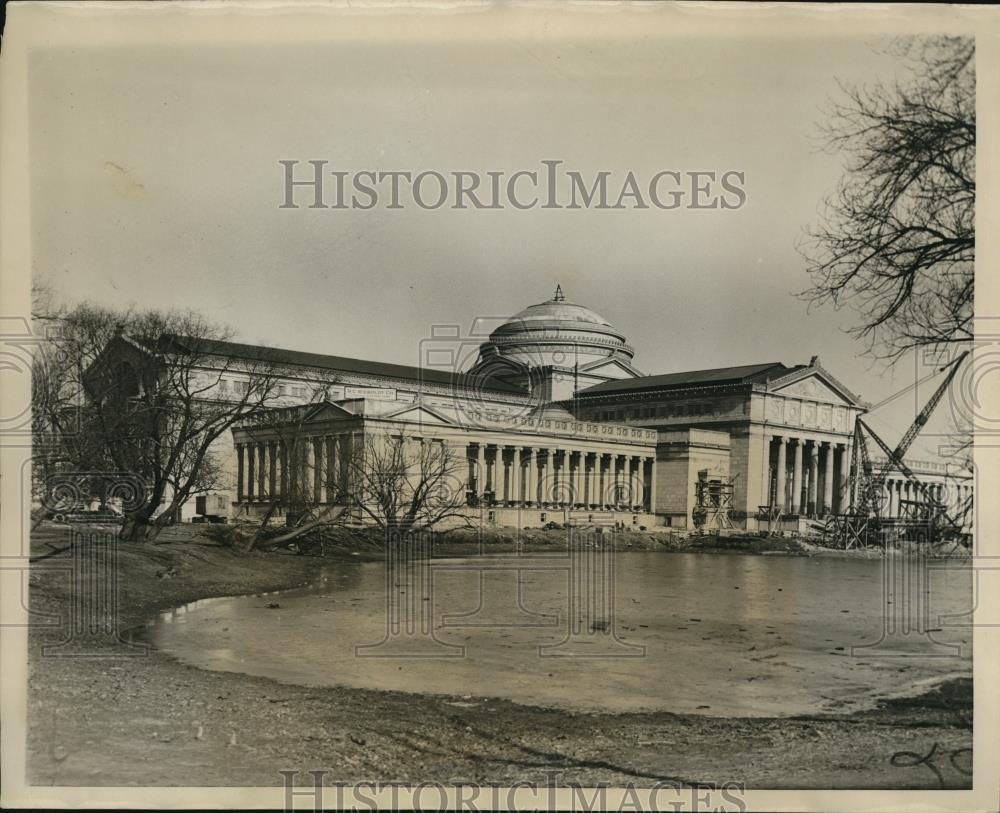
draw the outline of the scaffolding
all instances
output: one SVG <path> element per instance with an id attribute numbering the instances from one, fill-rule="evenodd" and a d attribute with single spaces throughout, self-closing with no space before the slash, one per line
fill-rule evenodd
<path id="1" fill-rule="evenodd" d="M 719 531 L 733 528 L 732 514 L 735 478 L 722 478 L 709 479 L 709 469 L 699 470 L 695 484 L 695 506 L 692 512 L 693 525 L 701 531 Z"/>
<path id="2" fill-rule="evenodd" d="M 917 538 L 930 541 L 948 537 L 964 537 L 964 520 L 971 508 L 971 503 L 961 506 L 955 517 L 950 516 L 944 506 L 932 499 L 909 500 L 901 502 L 899 516 L 886 516 L 887 501 L 884 486 L 891 472 L 897 471 L 916 487 L 917 494 L 922 484 L 903 458 L 944 395 L 969 351 L 965 351 L 943 368 L 947 374 L 895 448 L 891 448 L 860 416 L 855 423 L 848 486 L 849 510 L 829 518 L 822 534 L 832 543 L 842 548 L 880 546 L 902 538 Z M 870 438 L 886 456 L 885 462 L 878 469 L 870 454 L 868 444 Z"/>

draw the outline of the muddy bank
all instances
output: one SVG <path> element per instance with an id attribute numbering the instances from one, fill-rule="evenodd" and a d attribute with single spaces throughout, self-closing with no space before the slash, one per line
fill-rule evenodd
<path id="1" fill-rule="evenodd" d="M 818 538 L 767 535 L 733 532 L 722 535 L 680 533 L 667 530 L 643 531 L 626 528 L 614 531 L 613 539 L 616 550 L 722 554 L 814 556 L 869 559 L 882 557 L 883 549 L 867 548 L 840 549 L 823 546 Z M 449 556 L 510 553 L 515 551 L 538 552 L 566 549 L 570 532 L 574 534 L 576 543 L 587 547 L 602 544 L 613 537 L 609 532 L 586 526 L 571 528 L 558 527 L 513 529 L 508 528 L 455 529 L 431 535 L 429 541 L 434 555 Z M 382 533 L 376 529 L 318 528 L 293 546 L 296 551 L 336 556 L 352 551 L 367 555 L 383 549 Z M 933 558 L 969 558 L 969 550 L 954 543 L 943 543 L 925 548 L 924 555 Z M 242 531 L 238 528 L 217 528 L 219 539 L 245 540 L 249 530 Z M 275 528 L 271 533 L 277 535 L 282 532 Z"/>
<path id="2" fill-rule="evenodd" d="M 572 713 L 471 696 L 440 697 L 353 689 L 311 689 L 238 674 L 205 672 L 178 663 L 155 651 L 106 657 L 41 657 L 41 645 L 59 640 L 58 630 L 32 629 L 29 695 L 29 779 L 38 784 L 130 785 L 277 785 L 280 769 L 330 769 L 340 781 L 360 780 L 507 783 L 525 780 L 547 781 L 554 770 L 562 782 L 651 784 L 659 780 L 742 782 L 753 788 L 909 788 L 968 787 L 971 743 L 971 681 L 954 681 L 915 698 L 890 701 L 867 713 L 786 719 L 731 719 L 661 713 L 626 714 Z M 321 559 L 265 552 L 244 556 L 196 536 L 165 546 L 119 546 L 121 627 L 142 623 L 155 613 L 199 598 L 293 587 L 311 581 Z M 64 614 L 72 597 L 65 574 L 40 570 L 31 576 L 31 608 Z M 342 549 L 322 560 L 329 567 L 342 557 L 378 559 L 378 549 Z M 936 771 L 898 753 L 927 754 L 937 744 Z M 36 551 L 42 552 L 65 532 L 50 528 L 37 536 Z M 664 691 L 670 691 L 670 674 L 665 674 Z"/>

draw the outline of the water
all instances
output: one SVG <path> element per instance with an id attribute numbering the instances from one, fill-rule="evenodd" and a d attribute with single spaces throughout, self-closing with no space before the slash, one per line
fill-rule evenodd
<path id="1" fill-rule="evenodd" d="M 971 674 L 971 631 L 960 616 L 972 608 L 972 579 L 967 564 L 931 562 L 924 593 L 918 581 L 899 581 L 909 593 L 886 594 L 883 560 L 629 552 L 613 557 L 614 594 L 601 603 L 599 560 L 592 561 L 590 581 L 572 581 L 564 558 L 529 554 L 518 573 L 515 559 L 435 559 L 425 584 L 428 569 L 404 570 L 389 577 L 383 563 L 331 565 L 313 587 L 268 595 L 204 600 L 162 615 L 144 633 L 156 647 L 200 668 L 246 673 L 309 686 L 344 686 L 455 695 L 502 697 L 519 703 L 591 712 L 668 711 L 731 716 L 769 716 L 852 710 L 871 706 L 879 697 L 910 693 L 941 678 Z M 396 608 L 415 622 L 387 639 L 387 611 Z M 894 559 L 889 566 L 898 578 L 915 575 Z M 590 585 L 588 589 L 571 600 L 570 585 Z M 928 635 L 915 630 L 923 613 Z M 897 635 L 883 635 L 887 622 Z"/>

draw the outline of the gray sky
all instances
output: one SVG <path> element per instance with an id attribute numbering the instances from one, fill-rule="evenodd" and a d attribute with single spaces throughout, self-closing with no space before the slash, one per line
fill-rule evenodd
<path id="1" fill-rule="evenodd" d="M 808 283 L 794 245 L 839 177 L 841 158 L 820 153 L 813 137 L 835 84 L 891 79 L 898 66 L 872 39 L 715 39 L 651 35 L 631 42 L 493 38 L 326 44 L 110 47 L 43 50 L 35 54 L 31 79 L 33 265 L 69 299 L 196 308 L 235 327 L 243 341 L 400 363 L 418 364 L 421 342 L 436 324 L 470 325 L 475 316 L 503 317 L 549 297 L 558 282 L 571 300 L 594 308 L 622 331 L 636 349 L 635 364 L 647 374 L 772 360 L 801 364 L 814 354 L 847 385 L 874 403 L 913 380 L 913 364 L 887 371 L 858 356 L 861 348 L 841 331 L 853 315 L 808 308 L 793 296 Z M 660 169 L 745 171 L 747 204 L 737 211 L 626 211 L 278 210 L 283 196 L 281 159 L 325 159 L 337 170 L 537 170 L 542 159 L 562 159 L 571 170 L 651 175 Z M 914 412 L 911 397 L 885 425 L 887 439 L 894 442 Z"/>

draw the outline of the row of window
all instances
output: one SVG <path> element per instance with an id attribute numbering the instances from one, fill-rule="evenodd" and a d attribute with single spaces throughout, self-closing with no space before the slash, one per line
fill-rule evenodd
<path id="1" fill-rule="evenodd" d="M 495 510 L 489 510 L 487 514 L 487 521 L 490 523 L 495 523 L 497 519 Z M 542 511 L 538 520 L 542 523 L 546 523 L 548 520 L 548 513 Z M 632 525 L 638 525 L 639 521 L 639 516 L 636 514 L 632 514 Z M 594 520 L 594 515 L 589 513 L 587 521 L 592 523 Z M 554 515 L 560 519 L 564 516 L 560 513 Z M 617 525 L 622 526 L 624 525 L 624 521 L 618 521 Z"/>
<path id="2" fill-rule="evenodd" d="M 246 394 L 249 390 L 249 382 L 243 381 L 231 381 L 224 379 L 220 379 L 219 384 L 219 392 L 227 395 L 230 391 L 230 383 L 232 386 L 232 392 L 238 394 Z M 304 386 L 295 386 L 282 384 L 277 387 L 277 396 L 284 396 L 290 395 L 297 398 L 305 398 L 310 397 L 310 389 Z"/>
<path id="3" fill-rule="evenodd" d="M 595 416 L 595 420 L 605 420 L 609 421 L 618 420 L 667 417 L 718 415 L 718 412 L 711 403 L 685 403 L 655 406 L 624 408 L 599 411 Z"/>

